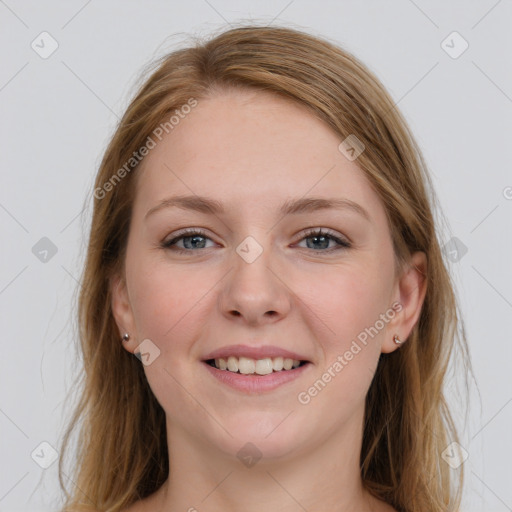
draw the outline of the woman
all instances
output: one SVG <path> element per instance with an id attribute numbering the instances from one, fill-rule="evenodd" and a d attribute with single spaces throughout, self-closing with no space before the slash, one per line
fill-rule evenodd
<path id="1" fill-rule="evenodd" d="M 447 466 L 440 454 L 458 437 L 443 395 L 444 375 L 456 340 L 466 353 L 465 337 L 457 337 L 457 303 L 436 236 L 432 210 L 435 198 L 421 153 L 394 103 L 377 79 L 355 57 L 328 42 L 295 30 L 252 26 L 231 29 L 206 42 L 165 56 L 131 103 L 114 134 L 97 175 L 93 218 L 79 305 L 79 319 L 85 374 L 82 397 L 63 442 L 61 465 L 71 432 L 81 422 L 78 463 L 64 510 L 138 511 L 238 511 L 283 510 L 440 512 L 458 510 L 463 469 Z"/>

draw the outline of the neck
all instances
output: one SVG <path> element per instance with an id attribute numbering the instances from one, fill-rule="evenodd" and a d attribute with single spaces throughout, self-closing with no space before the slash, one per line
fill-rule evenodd
<path id="1" fill-rule="evenodd" d="M 230 456 L 191 434 L 183 431 L 177 426 L 167 424 L 170 470 L 168 479 L 159 491 L 158 510 L 165 512 L 183 511 L 194 512 L 234 511 L 259 512 L 263 510 L 278 510 L 282 512 L 301 512 L 305 510 L 321 510 L 325 512 L 378 512 L 380 503 L 364 490 L 360 474 L 360 453 L 362 438 L 362 416 L 357 421 L 334 432 L 320 445 L 298 449 L 287 457 L 268 459 L 263 457 L 251 466 L 251 460 L 246 460 L 247 466 L 236 457 Z M 252 449 L 246 448 L 249 455 Z M 241 448 L 246 442 L 240 442 Z"/>

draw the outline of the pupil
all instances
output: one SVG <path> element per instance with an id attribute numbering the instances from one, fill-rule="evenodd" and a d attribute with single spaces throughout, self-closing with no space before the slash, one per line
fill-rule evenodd
<path id="1" fill-rule="evenodd" d="M 188 237 L 184 240 L 188 240 L 192 243 L 192 247 L 195 248 L 204 248 L 204 238 L 201 236 L 192 236 Z M 200 246 L 196 245 L 197 240 L 203 238 L 203 246 L 199 241 L 199 245 Z"/>
<path id="2" fill-rule="evenodd" d="M 327 248 L 328 246 L 329 240 L 327 237 L 323 236 L 315 236 L 311 238 L 315 241 L 321 240 L 324 242 L 321 246 L 320 248 Z M 317 248 L 318 246 L 318 245 L 315 247 L 308 247 L 311 248 Z"/>

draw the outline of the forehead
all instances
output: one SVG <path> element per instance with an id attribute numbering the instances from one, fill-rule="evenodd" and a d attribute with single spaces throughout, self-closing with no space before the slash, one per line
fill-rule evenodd
<path id="1" fill-rule="evenodd" d="M 258 207 L 279 208 L 285 199 L 308 196 L 323 197 L 341 196 L 362 203 L 374 216 L 385 215 L 379 199 L 356 162 L 348 160 L 337 148 L 343 139 L 305 107 L 267 92 L 255 91 L 224 91 L 198 101 L 198 105 L 158 142 L 142 162 L 137 181 L 136 206 L 143 214 L 157 202 L 171 195 L 195 194 L 212 198 L 240 209 Z"/>

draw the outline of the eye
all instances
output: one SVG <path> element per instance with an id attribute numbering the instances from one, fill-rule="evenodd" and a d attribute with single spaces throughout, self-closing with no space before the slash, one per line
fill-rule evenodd
<path id="1" fill-rule="evenodd" d="M 199 229 L 191 228 L 183 231 L 175 237 L 167 241 L 162 242 L 161 246 L 164 248 L 171 249 L 174 251 L 182 253 L 189 252 L 194 249 L 203 249 L 209 247 L 205 247 L 206 240 L 211 240 L 207 237 L 205 232 Z M 183 241 L 183 248 L 176 245 L 179 241 Z"/>
<path id="2" fill-rule="evenodd" d="M 337 251 L 337 250 L 350 248 L 351 244 L 347 240 L 343 240 L 333 233 L 328 230 L 317 229 L 313 229 L 307 231 L 301 241 L 306 239 L 307 248 L 317 251 L 326 252 Z M 335 242 L 338 246 L 328 248 L 330 242 Z M 308 238 L 312 240 L 312 243 L 307 243 Z"/>
<path id="3" fill-rule="evenodd" d="M 162 242 L 161 246 L 166 249 L 170 249 L 179 253 L 184 253 L 192 251 L 195 249 L 207 249 L 206 245 L 206 241 L 210 239 L 202 229 L 190 228 L 183 231 L 176 236 L 169 240 Z M 315 251 L 330 252 L 342 249 L 350 248 L 351 244 L 347 241 L 340 238 L 335 234 L 328 230 L 316 229 L 312 229 L 307 231 L 301 240 L 313 239 L 313 243 L 307 243 L 307 248 Z M 329 248 L 329 242 L 335 242 L 337 246 Z M 177 243 L 183 241 L 183 247 L 179 247 Z"/>

